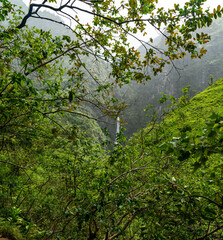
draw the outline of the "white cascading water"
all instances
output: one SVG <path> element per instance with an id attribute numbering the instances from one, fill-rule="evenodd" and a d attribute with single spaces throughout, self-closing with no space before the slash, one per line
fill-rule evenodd
<path id="1" fill-rule="evenodd" d="M 115 144 L 117 144 L 117 136 L 120 132 L 120 119 L 118 116 L 116 122 L 117 123 L 116 130 L 116 135 Z"/>

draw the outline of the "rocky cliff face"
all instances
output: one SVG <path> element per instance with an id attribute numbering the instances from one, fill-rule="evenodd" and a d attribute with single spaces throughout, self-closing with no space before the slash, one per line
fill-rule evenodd
<path id="1" fill-rule="evenodd" d="M 206 55 L 201 59 L 191 59 L 188 55 L 182 60 L 174 62 L 177 69 L 171 66 L 167 66 L 158 76 L 151 78 L 153 79 L 144 86 L 138 85 L 134 85 L 134 91 L 131 92 L 127 100 L 130 106 L 125 115 L 125 121 L 128 122 L 126 134 L 130 137 L 132 133 L 145 126 L 149 119 L 145 115 L 144 108 L 149 105 L 155 105 L 156 109 L 161 109 L 157 101 L 162 96 L 161 91 L 168 95 L 178 97 L 182 94 L 181 89 L 189 85 L 191 86 L 189 94 L 192 98 L 192 96 L 208 87 L 210 83 L 210 75 L 212 75 L 214 80 L 215 80 L 223 76 L 223 46 L 222 42 L 223 34 L 223 19 L 218 19 L 210 27 L 203 30 L 211 35 L 211 41 L 204 46 L 207 50 Z M 159 48 L 165 48 L 163 37 L 158 37 L 154 42 L 155 46 Z M 141 55 L 145 54 L 145 48 L 141 46 L 137 50 L 141 52 Z"/>

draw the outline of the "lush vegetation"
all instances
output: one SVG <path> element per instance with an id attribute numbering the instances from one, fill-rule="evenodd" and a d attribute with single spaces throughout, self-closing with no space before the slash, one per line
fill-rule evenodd
<path id="1" fill-rule="evenodd" d="M 82 25 L 77 16 L 72 17 L 67 13 L 77 24 L 73 29 L 74 39 L 67 35 L 54 37 L 49 31 L 26 27 L 29 18 L 43 18 L 38 10 L 45 7 L 59 13 L 67 8 L 78 11 L 79 7 L 70 1 L 58 8 L 46 1 L 41 4 L 31 4 L 28 13 L 24 16 L 8 0 L 2 0 L 0 7 L 0 19 L 2 23 L 0 27 L 0 119 L 0 134 L 1 138 L 0 155 L 0 236 L 13 240 L 36 239 L 67 239 L 102 239 L 106 240 L 119 239 L 223 239 L 222 200 L 222 157 L 223 127 L 222 98 L 223 78 L 189 101 L 187 93 L 189 88 L 183 89 L 183 96 L 178 99 L 164 94 L 159 102 L 169 106 L 160 117 L 154 110 L 147 127 L 127 141 L 122 131 L 118 134 L 117 143 L 113 148 L 109 147 L 108 139 L 95 120 L 100 112 L 112 117 L 118 117 L 125 105 L 112 94 L 113 89 L 133 81 L 143 82 L 151 78 L 144 70 L 148 66 L 155 75 L 167 64 L 171 64 L 174 59 L 183 58 L 187 51 L 192 57 L 201 57 L 205 52 L 204 48 L 198 48 L 196 43 L 203 44 L 209 41 L 209 36 L 203 33 L 192 36 L 192 32 L 199 28 L 210 25 L 214 18 L 220 17 L 223 11 L 219 5 L 213 12 L 202 9 L 203 0 L 187 2 L 183 9 L 176 5 L 166 12 L 161 8 L 156 10 L 156 1 L 131 1 L 120 4 L 127 15 L 119 16 L 120 8 L 112 1 L 82 1 L 90 6 L 91 10 L 81 9 L 94 17 L 91 24 Z M 151 47 L 143 60 L 134 48 L 129 47 L 127 35 L 146 31 L 144 15 L 150 15 L 150 23 L 161 31 L 163 23 L 167 28 L 166 42 L 167 50 L 162 52 L 163 58 L 157 56 L 162 50 Z M 93 60 L 100 61 L 105 65 L 109 63 L 107 81 L 101 81 L 97 76 L 101 73 L 91 69 Z M 59 24 L 66 25 L 65 23 L 50 19 Z M 116 39 L 118 33 L 120 38 Z"/>

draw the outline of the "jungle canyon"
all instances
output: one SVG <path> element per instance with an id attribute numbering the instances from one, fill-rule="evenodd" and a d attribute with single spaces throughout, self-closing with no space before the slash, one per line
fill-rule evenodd
<path id="1" fill-rule="evenodd" d="M 57 2 L 56 0 L 30 1 L 29 9 L 20 1 L 0 0 L 0 163 L 0 239 L 19 240 L 94 240 L 133 239 L 138 240 L 223 239 L 223 192 L 222 188 L 223 174 L 222 154 L 223 134 L 223 102 L 222 43 L 223 26 L 222 17 L 223 9 L 219 4 L 213 9 L 203 9 L 204 0 L 190 0 L 182 7 L 176 3 L 173 9 L 165 10 L 157 6 L 157 1 L 130 0 L 119 3 L 111 0 L 99 1 L 86 0 Z M 138 39 L 142 45 L 136 49 L 128 44 L 128 34 L 137 38 L 137 32 L 146 33 L 147 21 L 162 34 L 153 40 L 148 34 L 148 43 Z M 81 22 L 77 14 L 81 12 L 92 15 L 92 19 L 90 23 Z M 75 26 L 67 24 L 60 15 L 76 22 Z"/>

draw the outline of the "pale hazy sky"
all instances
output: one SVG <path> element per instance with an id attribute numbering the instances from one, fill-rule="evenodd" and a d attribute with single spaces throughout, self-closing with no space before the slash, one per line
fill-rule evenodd
<path id="1" fill-rule="evenodd" d="M 163 6 L 167 8 L 171 8 L 174 4 L 174 3 L 183 4 L 188 1 L 190 0 L 159 0 L 158 2 L 159 6 Z M 219 5 L 223 5 L 223 1 L 221 0 L 207 0 L 207 3 L 206 1 L 205 6 L 215 7 L 215 6 Z M 39 3 L 43 2 L 41 1 L 43 0 L 32 0 L 32 2 Z M 23 0 L 27 5 L 29 4 L 30 0 Z"/>
<path id="2" fill-rule="evenodd" d="M 174 3 L 180 4 L 182 7 L 184 3 L 190 1 L 188 0 L 159 0 L 158 3 L 158 7 L 162 7 L 167 8 L 165 9 L 172 8 L 174 5 Z M 148 41 L 148 38 L 157 36 L 158 34 L 154 28 L 150 27 L 147 31 L 148 35 L 147 35 L 143 38 L 143 37 L 140 33 L 138 34 L 137 35 L 138 38 L 143 39 L 146 41 Z M 204 6 L 205 6 L 205 8 L 209 7 L 212 8 L 216 7 L 215 8 L 219 5 L 223 6 L 223 0 L 207 0 Z M 87 22 L 91 21 L 92 18 L 83 13 L 80 18 L 82 21 Z M 133 45 L 137 47 L 137 44 L 139 47 L 140 43 L 139 42 L 135 40 L 130 37 L 129 40 L 132 44 Z M 32 2 L 39 3 L 43 2 L 41 1 L 43 0 L 32 0 Z M 27 4 L 25 5 L 29 5 L 30 1 L 31 0 L 22 0 Z M 60 1 L 57 2 L 61 2 L 61 0 Z M 120 0 L 116 0 L 118 1 Z M 65 2 L 64 0 L 63 2 Z"/>

